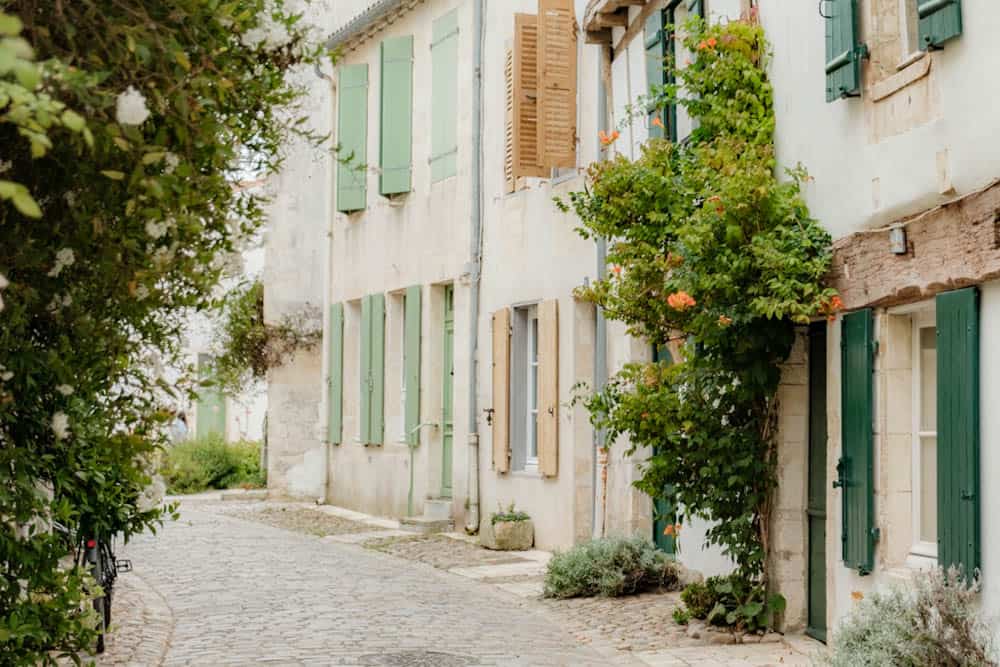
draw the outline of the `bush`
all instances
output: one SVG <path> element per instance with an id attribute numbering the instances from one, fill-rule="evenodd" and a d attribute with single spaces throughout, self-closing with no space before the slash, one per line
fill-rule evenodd
<path id="1" fill-rule="evenodd" d="M 688 617 L 704 620 L 713 625 L 732 628 L 741 632 L 757 632 L 771 627 L 774 614 L 783 611 L 785 607 L 785 599 L 779 595 L 768 595 L 762 584 L 747 579 L 735 573 L 730 575 L 710 577 L 703 583 L 699 582 L 688 585 L 681 593 L 681 598 L 685 606 Z"/>
<path id="2" fill-rule="evenodd" d="M 192 493 L 210 489 L 224 489 L 238 486 L 251 487 L 262 487 L 265 481 L 260 469 L 260 458 L 259 443 L 246 441 L 231 443 L 224 442 L 221 436 L 214 434 L 204 438 L 179 443 L 167 450 L 163 462 L 161 471 L 170 493 Z"/>
<path id="3" fill-rule="evenodd" d="M 702 620 L 706 619 L 708 615 L 715 606 L 718 600 L 718 596 L 713 591 L 709 585 L 703 582 L 695 582 L 690 584 L 681 591 L 681 599 L 690 617 Z"/>
<path id="4" fill-rule="evenodd" d="M 881 665 L 998 665 L 997 647 L 988 623 L 976 612 L 979 582 L 968 583 L 957 569 L 952 568 L 945 572 L 939 568 L 916 576 L 910 587 L 896 586 L 872 595 L 858 604 L 835 635 L 828 664 L 837 667 L 861 667 Z"/>
<path id="5" fill-rule="evenodd" d="M 555 554 L 548 564 L 544 585 L 544 596 L 554 598 L 589 597 L 593 596 L 612 597 L 636 593 L 651 589 L 675 589 L 678 581 L 675 563 L 664 553 L 659 551 L 648 541 L 640 537 L 627 538 L 607 538 L 590 541 L 576 546 L 566 552 Z"/>

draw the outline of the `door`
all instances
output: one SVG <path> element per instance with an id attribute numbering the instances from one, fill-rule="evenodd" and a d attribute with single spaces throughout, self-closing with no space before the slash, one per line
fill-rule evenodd
<path id="1" fill-rule="evenodd" d="M 214 386 L 200 388 L 198 400 L 196 406 L 196 437 L 201 439 L 213 434 L 225 438 L 226 415 L 226 403 L 225 396 Z M 213 358 L 206 354 L 200 354 L 198 359 L 199 373 L 202 380 L 210 379 L 212 372 Z"/>
<path id="2" fill-rule="evenodd" d="M 826 541 L 827 451 L 826 376 L 826 322 L 818 322 L 810 325 L 809 350 L 809 439 L 807 516 L 808 522 L 808 572 L 807 581 L 808 611 L 807 634 L 821 641 L 826 642 Z"/>
<path id="3" fill-rule="evenodd" d="M 452 476 L 453 428 L 453 396 L 454 374 L 454 291 L 453 286 L 449 285 L 444 288 L 444 317 L 443 328 L 444 336 L 442 417 L 442 457 L 441 498 L 450 498 L 452 494 Z"/>
<path id="4" fill-rule="evenodd" d="M 654 513 L 653 522 L 653 541 L 657 548 L 673 556 L 676 552 L 675 541 L 677 537 L 675 533 L 676 513 L 672 485 L 666 485 L 659 497 L 654 498 L 653 509 Z M 670 366 L 673 362 L 672 356 L 667 345 L 654 345 L 652 351 L 652 359 L 654 363 L 662 363 Z"/>

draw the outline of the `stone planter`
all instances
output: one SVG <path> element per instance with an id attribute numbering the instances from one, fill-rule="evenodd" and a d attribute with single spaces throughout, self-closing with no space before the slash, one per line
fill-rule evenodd
<path id="1" fill-rule="evenodd" d="M 488 549 L 497 550 L 527 550 L 533 547 L 534 528 L 532 520 L 516 521 L 500 521 L 494 524 L 490 518 L 484 518 L 480 528 L 480 545 Z"/>

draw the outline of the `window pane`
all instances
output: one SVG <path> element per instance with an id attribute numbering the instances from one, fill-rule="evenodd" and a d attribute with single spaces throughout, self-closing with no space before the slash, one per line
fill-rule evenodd
<path id="1" fill-rule="evenodd" d="M 920 355 L 920 389 L 921 397 L 920 430 L 926 432 L 936 432 L 937 372 L 936 329 L 932 327 L 921 328 L 919 333 Z"/>
<path id="2" fill-rule="evenodd" d="M 937 437 L 922 437 L 920 443 L 921 504 L 920 509 L 920 540 L 924 542 L 937 543 L 937 507 L 936 500 L 937 470 L 936 459 Z"/>

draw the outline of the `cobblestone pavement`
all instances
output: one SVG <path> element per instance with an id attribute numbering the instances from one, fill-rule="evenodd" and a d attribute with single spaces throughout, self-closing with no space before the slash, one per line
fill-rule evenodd
<path id="1" fill-rule="evenodd" d="M 102 667 L 133 665 L 157 665 L 161 663 L 168 647 L 173 629 L 173 616 L 169 606 L 159 593 L 151 587 L 137 573 L 122 573 L 116 582 L 113 606 L 112 628 L 107 641 L 106 652 L 95 661 Z"/>
<path id="2" fill-rule="evenodd" d="M 364 542 L 365 547 L 405 559 L 425 563 L 440 569 L 450 570 L 454 568 L 526 562 L 530 561 L 511 552 L 491 551 L 470 543 L 439 534 L 399 537 Z"/>
<path id="3" fill-rule="evenodd" d="M 573 665 L 642 664 L 614 659 L 579 644 L 548 617 L 531 608 L 531 604 L 471 580 L 456 577 L 420 563 L 409 563 L 369 549 L 334 542 L 212 512 L 212 504 L 184 503 L 179 521 L 167 525 L 158 535 L 136 538 L 120 555 L 132 559 L 136 576 L 162 597 L 172 613 L 173 627 L 162 662 L 150 657 L 137 658 L 138 665 L 431 665 L 443 667 L 473 665 Z M 132 627 L 122 624 L 123 636 Z"/>
<path id="4" fill-rule="evenodd" d="M 269 503 L 265 506 L 261 503 L 231 502 L 233 501 L 211 507 L 213 512 L 235 517 L 259 522 L 297 532 L 321 536 L 350 534 L 379 531 L 378 527 L 365 524 L 329 514 L 313 508 L 303 507 L 299 504 L 285 503 Z"/>

